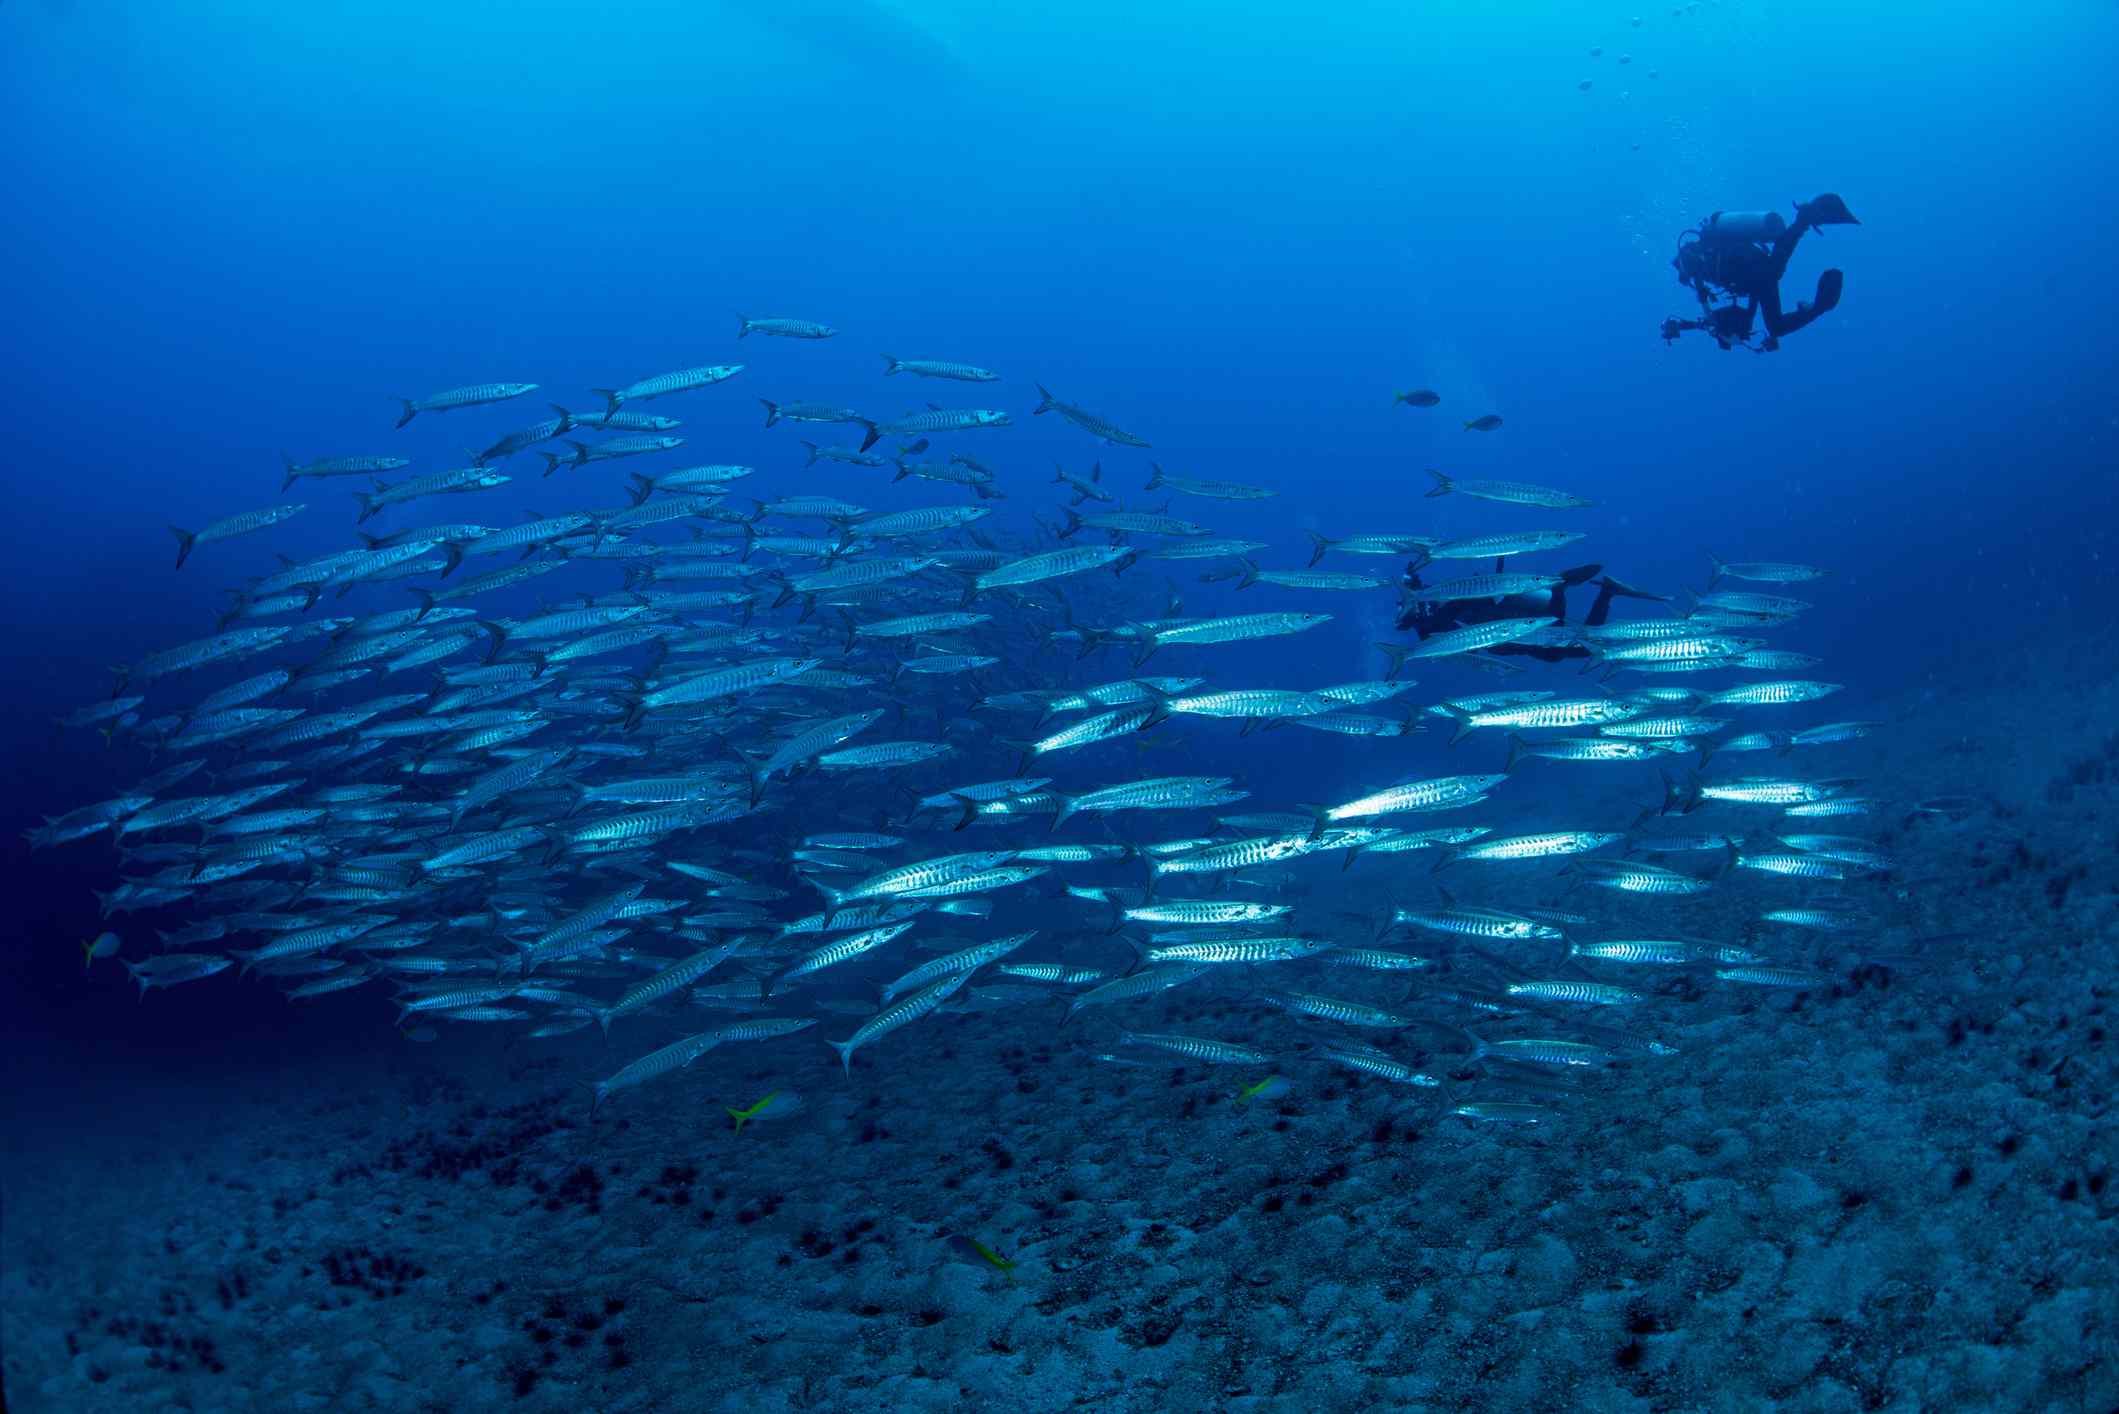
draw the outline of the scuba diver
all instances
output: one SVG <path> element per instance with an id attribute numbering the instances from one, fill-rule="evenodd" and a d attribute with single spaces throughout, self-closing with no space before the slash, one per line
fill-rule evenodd
<path id="1" fill-rule="evenodd" d="M 1845 278 L 1839 269 L 1828 269 L 1819 277 L 1814 300 L 1799 302 L 1793 311 L 1783 311 L 1779 284 L 1799 240 L 1811 228 L 1835 224 L 1860 224 L 1838 195 L 1826 193 L 1807 203 L 1796 203 L 1796 221 L 1787 224 L 1777 212 L 1717 212 L 1681 237 L 1673 263 L 1680 284 L 1694 291 L 1702 310 L 1700 319 L 1666 319 L 1660 329 L 1665 342 L 1674 342 L 1683 331 L 1706 331 L 1724 351 L 1736 345 L 1750 346 L 1755 321 L 1763 313 L 1765 336 L 1757 352 L 1777 350 L 1780 337 L 1807 326 L 1839 304 Z"/>
<path id="2" fill-rule="evenodd" d="M 1438 603 L 1414 602 L 1405 606 L 1397 619 L 1398 632 L 1414 632 L 1423 640 L 1436 633 L 1504 619 L 1543 617 L 1566 622 L 1566 590 L 1594 580 L 1600 589 L 1581 627 L 1598 628 L 1606 622 L 1615 596 L 1667 602 L 1669 596 L 1637 589 L 1603 572 L 1601 564 L 1588 564 L 1560 572 L 1561 583 L 1543 595 L 1520 595 L 1498 600 L 1460 600 Z M 1495 645 L 1480 651 L 1497 656 L 1527 656 L 1548 662 L 1590 658 L 1591 650 L 1581 643 L 1559 645 L 1513 642 Z M 1427 563 L 1423 558 L 1409 562 L 1403 582 L 1405 589 L 1415 591 L 1423 587 L 1418 571 Z M 1495 560 L 1494 573 L 1502 573 L 1505 560 Z"/>

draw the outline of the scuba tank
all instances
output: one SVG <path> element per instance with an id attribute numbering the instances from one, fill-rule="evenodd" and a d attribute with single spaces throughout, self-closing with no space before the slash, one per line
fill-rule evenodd
<path id="1" fill-rule="evenodd" d="M 1698 228 L 1701 241 L 1717 244 L 1730 244 L 1742 242 L 1771 242 L 1787 229 L 1787 222 L 1778 212 L 1769 210 L 1746 212 L 1715 212 Z"/>

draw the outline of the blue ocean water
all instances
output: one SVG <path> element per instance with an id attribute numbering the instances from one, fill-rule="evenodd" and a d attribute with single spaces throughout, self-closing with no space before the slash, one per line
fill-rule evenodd
<path id="1" fill-rule="evenodd" d="M 142 753 L 50 722 L 111 692 L 110 666 L 209 631 L 226 586 L 349 545 L 354 480 L 278 489 L 281 459 L 388 450 L 435 470 L 555 402 L 592 409 L 590 389 L 690 363 L 745 362 L 739 380 L 665 404 L 703 459 L 769 468 L 772 488 L 893 508 L 943 501 L 859 467 L 800 464 L 802 429 L 764 427 L 755 397 L 899 410 L 936 389 L 881 377 L 881 354 L 966 360 L 1004 372 L 989 396 L 1018 426 L 960 444 L 1004 470 L 997 533 L 1057 514 L 1048 467 L 1089 468 L 1138 510 L 1151 456 L 1174 473 L 1275 485 L 1277 500 L 1187 509 L 1299 566 L 1311 532 L 1467 534 L 1493 523 L 1476 502 L 1426 499 L 1427 469 L 1568 486 L 1600 502 L 1567 522 L 1612 572 L 1668 592 L 1704 586 L 1710 558 L 1803 560 L 1834 570 L 1801 634 L 1846 685 L 1845 710 L 1991 689 L 1995 652 L 2030 644 L 2036 662 L 2110 652 L 2115 488 L 2112 99 L 2119 15 L 2109 4 L 1541 3 L 1491 8 L 1352 3 L 1305 11 L 1189 1 L 1004 8 L 955 0 L 572 4 L 384 0 L 351 6 L 12 0 L 0 7 L 0 268 L 10 272 L 0 373 L 11 414 L 1 538 L 17 585 L 3 694 L 10 913 L 4 1010 L 18 1113 L 59 1134 L 84 1117 L 123 1133 L 126 1077 L 299 1069 L 306 1053 L 360 1065 L 380 1003 L 357 992 L 294 1010 L 222 978 L 137 1002 L 121 971 L 79 966 L 114 866 L 106 841 L 30 854 L 19 832 L 154 769 Z M 1668 263 L 1679 234 L 1716 209 L 1778 208 L 1835 190 L 1862 219 L 1806 239 L 1788 275 L 1791 302 L 1829 264 L 1847 272 L 1842 306 L 1768 356 L 1655 337 L 1661 318 L 1693 312 Z M 1393 598 L 1331 596 L 1325 629 L 1243 649 L 1245 678 L 1310 683 L 1377 676 Z M 1332 739 L 1284 731 L 1246 750 L 1245 777 L 1261 801 L 1332 799 L 1367 779 Z M 542 480 L 524 457 L 472 517 L 496 524 L 617 492 L 619 473 L 595 467 Z M 179 573 L 169 532 L 286 498 L 311 509 L 267 534 L 207 546 Z M 478 380 L 537 381 L 528 402 L 393 424 L 398 399 Z M 1038 383 L 1149 438 L 1153 453 L 1101 446 L 1034 409 Z M 1179 564 L 1163 571 L 1193 614 L 1266 607 Z M 816 318 L 843 332 L 824 344 L 735 337 L 739 315 Z M 456 516 L 459 505 L 427 502 L 384 523 Z M 1410 387 L 1443 394 L 1431 411 L 1392 405 Z M 1429 739 L 1404 769 L 1445 760 Z"/>
<path id="2" fill-rule="evenodd" d="M 1605 506 L 1584 522 L 1602 559 L 1649 585 L 1699 582 L 1706 552 L 1829 563 L 1853 591 L 1824 603 L 1815 626 L 1886 686 L 2002 636 L 2109 622 L 2114 293 L 2106 272 L 2113 155 L 2099 142 L 2115 18 L 2103 7 L 1714 5 L 1633 16 L 1621 6 L 1546 3 L 1501 17 L 1352 4 L 1302 16 L 1216 4 L 1081 8 L 998 17 L 982 6 L 628 4 L 594 25 L 570 4 L 185 5 L 16 0 L 5 17 L 5 267 L 15 272 L 4 372 L 16 411 L 5 534 L 23 586 L 3 721 L 19 821 L 99 796 L 110 763 L 75 743 L 49 751 L 48 719 L 108 690 L 107 666 L 193 635 L 239 575 L 348 543 L 332 514 L 313 514 L 173 575 L 165 530 L 272 501 L 278 457 L 411 448 L 431 466 L 510 419 L 389 430 L 394 397 L 485 378 L 533 379 L 558 398 L 654 369 L 746 355 L 753 367 L 717 406 L 718 457 L 792 456 L 739 402 L 752 394 L 873 401 L 878 352 L 967 358 L 1009 371 L 1008 406 L 1028 412 L 1033 377 L 1153 439 L 1170 469 L 1290 485 L 1270 511 L 1222 516 L 1216 528 L 1453 528 L 1464 507 L 1421 502 L 1424 466 L 1593 487 Z M 1789 272 L 1791 295 L 1831 261 L 1849 272 L 1842 308 L 1766 358 L 1655 339 L 1657 320 L 1691 311 L 1667 264 L 1678 233 L 1713 210 L 1776 207 L 1839 190 L 1865 223 L 1811 238 Z M 40 860 L 23 898 L 32 934 L 81 932 L 92 870 Z M 732 342 L 738 312 L 815 316 L 850 332 L 819 349 Z M 1068 430 L 1026 425 L 1007 450 L 1026 470 L 1095 454 Z M 1350 673 L 1390 612 L 1380 601 L 1328 640 Z M 1389 406 L 1391 391 L 1423 384 L 1447 396 L 1431 415 Z M 856 498 L 864 478 L 823 467 L 802 488 Z M 492 499 L 530 507 L 544 487 L 517 482 Z M 1507 418 L 1490 438 L 1458 430 L 1486 410 Z M 346 484 L 310 483 L 321 512 Z"/>

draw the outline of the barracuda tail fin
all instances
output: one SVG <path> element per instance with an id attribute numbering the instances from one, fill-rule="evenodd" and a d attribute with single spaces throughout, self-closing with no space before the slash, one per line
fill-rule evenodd
<path id="1" fill-rule="evenodd" d="M 808 457 L 804 467 L 813 467 L 819 459 L 820 449 L 816 443 L 804 439 L 801 444 L 808 449 Z"/>
<path id="2" fill-rule="evenodd" d="M 845 900 L 845 892 L 825 883 L 818 877 L 808 874 L 800 874 L 800 879 L 823 896 L 830 909 L 835 911 L 841 907 Z"/>
<path id="3" fill-rule="evenodd" d="M 850 1080 L 850 1064 L 851 1056 L 859 1043 L 854 1040 L 843 1042 L 826 1042 L 837 1053 L 842 1062 L 842 1068 L 846 1076 Z"/>
<path id="4" fill-rule="evenodd" d="M 1244 558 L 1240 561 L 1242 568 L 1236 587 L 1239 590 L 1245 589 L 1258 582 L 1260 574 L 1259 568 L 1254 561 L 1248 558 Z"/>
<path id="5" fill-rule="evenodd" d="M 1736 868 L 1740 858 L 1739 843 L 1732 838 L 1718 857 L 1716 864 L 1704 877 L 1710 881 L 1718 881 Z"/>
<path id="6" fill-rule="evenodd" d="M 1136 734 L 1146 731 L 1168 720 L 1172 713 L 1172 697 L 1141 680 L 1137 684 L 1147 696 L 1151 704 L 1151 709 L 1147 717 L 1136 730 Z"/>
<path id="7" fill-rule="evenodd" d="M 1509 751 L 1503 766 L 1504 774 L 1512 773 L 1526 751 L 1527 744 L 1518 734 L 1510 733 L 1508 737 Z"/>
<path id="8" fill-rule="evenodd" d="M 624 400 L 623 394 L 620 390 L 607 388 L 591 388 L 592 392 L 604 397 L 607 405 L 606 412 L 607 417 L 617 413 Z"/>
<path id="9" fill-rule="evenodd" d="M 1454 479 L 1434 468 L 1427 468 L 1427 474 L 1434 478 L 1436 485 L 1424 494 L 1429 498 L 1437 497 L 1451 493 L 1454 489 Z"/>
<path id="10" fill-rule="evenodd" d="M 178 542 L 178 552 L 174 567 L 180 571 L 195 546 L 197 538 L 196 534 L 171 525 L 169 529 Z"/>
<path id="11" fill-rule="evenodd" d="M 285 474 L 282 487 L 282 493 L 291 488 L 300 475 L 300 469 L 292 457 L 283 450 L 281 454 L 285 469 Z"/>
<path id="12" fill-rule="evenodd" d="M 960 831 L 968 827 L 976 819 L 979 812 L 980 802 L 968 796 L 953 792 L 950 797 L 962 807 L 962 814 L 952 827 L 953 831 Z"/>
<path id="13" fill-rule="evenodd" d="M 1699 781 L 1697 771 L 1687 771 L 1685 781 L 1681 784 L 1667 771 L 1659 771 L 1664 789 L 1663 798 L 1659 805 L 1646 810 L 1636 824 L 1635 829 L 1647 819 L 1674 813 L 1687 814 L 1700 804 Z"/>
<path id="14" fill-rule="evenodd" d="M 397 421 L 396 427 L 401 429 L 417 416 L 420 409 L 413 400 L 399 398 L 404 410 Z"/>
<path id="15" fill-rule="evenodd" d="M 1053 410 L 1058 406 L 1058 402 L 1049 391 L 1041 384 L 1036 384 L 1041 400 L 1040 404 L 1033 410 L 1033 415 L 1039 415 Z"/>
<path id="16" fill-rule="evenodd" d="M 756 400 L 765 408 L 766 412 L 765 426 L 769 428 L 775 425 L 780 418 L 779 405 L 771 400 L 760 398 Z"/>
<path id="17" fill-rule="evenodd" d="M 1159 858 L 1151 858 L 1147 860 L 1148 876 L 1142 892 L 1142 903 L 1152 903 L 1155 899 L 1162 876 L 1167 871 L 1167 861 Z"/>
<path id="18" fill-rule="evenodd" d="M 1660 802 L 1643 808 L 1632 828 L 1637 830 L 1648 821 L 1668 814 L 1680 798 L 1680 793 L 1674 778 L 1669 771 L 1658 768 L 1658 774 L 1662 783 L 1663 793 Z"/>
<path id="19" fill-rule="evenodd" d="M 864 436 L 858 450 L 865 452 L 879 440 L 882 435 L 878 426 L 872 422 L 864 421 L 860 424 L 864 427 Z"/>
<path id="20" fill-rule="evenodd" d="M 1166 481 L 1165 473 L 1158 462 L 1150 461 L 1151 475 L 1143 490 L 1151 491 L 1164 488 Z"/>
<path id="21" fill-rule="evenodd" d="M 1309 567 L 1314 567 L 1337 542 L 1315 531 L 1305 531 L 1313 546 L 1311 555 L 1307 563 Z"/>
<path id="22" fill-rule="evenodd" d="M 1373 646 L 1386 655 L 1389 662 L 1385 682 L 1395 682 L 1415 649 L 1405 645 L 1377 642 Z"/>
<path id="23" fill-rule="evenodd" d="M 884 376 L 891 376 L 900 372 L 902 368 L 901 360 L 890 354 L 884 352 L 881 356 L 885 362 Z"/>
<path id="24" fill-rule="evenodd" d="M 1442 704 L 1437 704 L 1443 706 L 1444 710 L 1457 726 L 1448 744 L 1454 748 L 1473 728 L 1471 713 L 1463 709 Z"/>

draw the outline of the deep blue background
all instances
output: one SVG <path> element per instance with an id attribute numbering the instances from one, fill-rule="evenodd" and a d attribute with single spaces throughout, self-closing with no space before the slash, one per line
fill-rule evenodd
<path id="1" fill-rule="evenodd" d="M 200 1030 L 194 997 L 134 1008 L 115 969 L 83 983 L 70 963 L 110 874 L 103 844 L 27 856 L 12 836 L 32 818 L 100 798 L 141 767 L 47 721 L 108 691 L 107 665 L 206 631 L 225 584 L 348 543 L 351 481 L 278 492 L 278 457 L 400 450 L 430 471 L 535 414 L 528 406 L 392 425 L 396 397 L 486 378 L 537 380 L 554 399 L 685 363 L 747 361 L 739 381 L 657 407 L 686 420 L 686 459 L 753 462 L 763 484 L 893 507 L 950 499 L 840 467 L 801 474 L 797 428 L 762 429 L 753 396 L 817 398 L 895 414 L 938 386 L 880 379 L 878 352 L 976 361 L 1009 375 L 985 402 L 1028 414 L 1036 380 L 1150 437 L 1173 473 L 1271 481 L 1285 493 L 1265 509 L 1191 504 L 1220 529 L 1274 540 L 1273 564 L 1305 559 L 1299 528 L 1449 532 L 1523 523 L 1421 495 L 1423 466 L 1557 483 L 1600 496 L 1590 549 L 1632 580 L 1699 584 L 1705 556 L 1800 558 L 1839 570 L 1799 638 L 1863 696 L 1950 685 L 1981 671 L 1980 646 L 2029 633 L 2062 651 L 2112 629 L 2114 102 L 2119 15 L 2108 3 L 1950 4 L 1718 3 L 1686 12 L 1573 2 L 1474 7 L 1347 4 L 1301 13 L 1183 0 L 1136 6 L 907 5 L 426 0 L 334 6 L 19 0 L 0 8 L 0 269 L 8 273 L 0 373 L 10 415 L 0 544 L 15 572 L 0 730 L 5 746 L 12 987 L 22 1025 L 96 1047 L 175 1049 Z M 1848 271 L 1843 307 L 1770 358 L 1657 340 L 1657 321 L 1687 308 L 1666 264 L 1677 231 L 1717 207 L 1779 206 L 1832 189 L 1865 221 L 1804 245 L 1789 281 L 1802 294 L 1829 260 Z M 1049 459 L 1083 468 L 1098 449 L 1047 417 L 965 445 L 1004 470 L 1009 523 L 1044 505 Z M 1390 606 L 1379 598 L 1259 666 L 1309 684 L 1366 675 Z M 615 500 L 615 471 L 545 483 L 519 458 L 513 487 L 391 514 L 383 526 Z M 208 547 L 179 575 L 164 527 L 299 497 L 311 512 L 269 536 Z M 822 319 L 845 332 L 827 345 L 732 339 L 738 311 Z M 283 1040 L 289 1013 L 230 1004 L 214 1028 Z M 1130 491 L 1147 454 L 1114 451 L 1106 475 Z M 1391 407 L 1394 387 L 1440 389 L 1433 412 Z M 374 998 L 348 998 L 333 1015 L 375 1023 Z M 1459 423 L 1491 409 L 1508 425 L 1484 438 Z"/>

